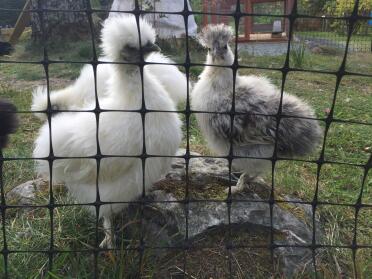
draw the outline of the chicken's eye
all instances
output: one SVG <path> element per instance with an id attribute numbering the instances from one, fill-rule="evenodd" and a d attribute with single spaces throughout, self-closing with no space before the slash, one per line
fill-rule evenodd
<path id="1" fill-rule="evenodd" d="M 226 46 L 225 44 L 224 49 L 227 50 L 228 46 L 227 48 L 227 44 Z"/>

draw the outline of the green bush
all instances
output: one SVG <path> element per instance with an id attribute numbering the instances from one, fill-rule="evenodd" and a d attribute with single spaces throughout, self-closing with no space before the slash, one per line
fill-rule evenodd
<path id="1" fill-rule="evenodd" d="M 328 15 L 340 17 L 352 15 L 350 14 L 354 11 L 355 1 L 345 0 L 336 0 L 331 1 L 327 1 L 323 9 Z M 368 16 L 372 8 L 372 0 L 360 0 L 358 10 L 359 15 L 363 15 Z M 334 20 L 331 25 L 334 30 L 340 33 L 348 32 L 348 27 L 345 21 L 339 20 Z M 364 21 L 358 20 L 354 26 L 353 31 L 354 34 L 358 34 L 362 32 L 368 28 L 368 20 L 362 20 Z"/>
<path id="2" fill-rule="evenodd" d="M 297 68 L 301 68 L 303 65 L 305 61 L 305 58 L 306 46 L 304 42 L 300 42 L 300 43 L 292 45 L 290 53 L 291 59 L 291 63 L 293 67 Z"/>

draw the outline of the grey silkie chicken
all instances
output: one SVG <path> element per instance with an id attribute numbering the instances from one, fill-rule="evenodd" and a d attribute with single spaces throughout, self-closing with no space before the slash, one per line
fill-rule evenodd
<path id="1" fill-rule="evenodd" d="M 251 158 L 237 158 L 232 161 L 232 168 L 243 173 L 237 184 L 239 190 L 246 182 L 252 181 L 269 169 L 275 146 L 275 140 L 277 136 L 277 155 L 283 157 L 293 157 L 307 155 L 314 151 L 319 144 L 322 136 L 322 130 L 315 118 L 313 109 L 297 97 L 283 93 L 281 117 L 278 128 L 276 116 L 280 105 L 281 93 L 268 79 L 252 75 L 244 76 L 237 74 L 235 82 L 235 114 L 232 129 L 230 112 L 232 108 L 233 92 L 233 72 L 232 68 L 220 66 L 231 66 L 234 61 L 234 55 L 228 43 L 233 38 L 233 32 L 231 28 L 222 24 L 205 26 L 199 37 L 199 42 L 208 49 L 206 64 L 215 66 L 206 66 L 192 92 L 192 110 L 197 111 L 215 112 L 213 113 L 196 113 L 197 122 L 211 150 L 219 156 L 226 156 L 230 154 L 231 143 L 234 156 Z"/>

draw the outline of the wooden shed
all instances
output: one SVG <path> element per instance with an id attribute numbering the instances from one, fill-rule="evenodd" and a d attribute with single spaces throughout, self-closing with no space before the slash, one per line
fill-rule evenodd
<path id="1" fill-rule="evenodd" d="M 242 12 L 253 14 L 259 14 L 262 16 L 246 16 L 242 17 L 239 23 L 239 41 L 243 42 L 252 41 L 279 41 L 288 40 L 289 21 L 283 17 L 279 17 L 280 14 L 281 15 L 290 14 L 293 6 L 294 0 L 241 0 L 240 3 Z M 203 25 L 220 23 L 224 23 L 235 27 L 235 20 L 233 16 L 227 15 L 236 11 L 237 0 L 203 0 L 203 12 L 212 14 L 203 14 Z M 279 15 L 277 16 L 264 16 L 269 14 L 272 15 Z"/>

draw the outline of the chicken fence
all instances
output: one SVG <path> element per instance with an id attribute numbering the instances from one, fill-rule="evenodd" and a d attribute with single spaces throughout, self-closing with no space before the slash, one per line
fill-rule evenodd
<path id="1" fill-rule="evenodd" d="M 193 67 L 213 66 L 231 69 L 233 76 L 233 104 L 230 111 L 220 112 L 196 111 L 192 109 L 190 101 L 190 88 L 187 84 L 187 100 L 184 108 L 173 112 L 184 116 L 185 153 L 180 155 L 153 155 L 146 152 L 146 137 L 145 120 L 148 113 L 159 112 L 169 113 L 169 111 L 147 109 L 144 95 L 144 66 L 168 63 L 144 62 L 141 48 L 142 61 L 136 64 L 140 69 L 142 89 L 142 101 L 141 108 L 134 110 L 118 110 L 124 112 L 140 114 L 142 123 L 143 151 L 141 155 L 106 155 L 101 152 L 97 128 L 96 134 L 97 154 L 87 157 L 74 157 L 74 159 L 90 159 L 96 161 L 96 198 L 94 202 L 85 204 L 60 204 L 55 200 L 55 188 L 49 182 L 49 203 L 45 205 L 9 205 L 4 188 L 3 167 L 4 163 L 14 161 L 32 160 L 36 158 L 23 158 L 7 157 L 0 153 L 1 217 L 1 259 L 0 273 L 2 278 L 15 278 L 9 270 L 9 259 L 16 253 L 36 253 L 48 256 L 48 264 L 44 276 L 53 271 L 57 255 L 67 253 L 89 253 L 94 256 L 90 266 L 90 276 L 95 278 L 102 277 L 98 265 L 104 254 L 110 258 L 111 252 L 127 250 L 138 253 L 138 260 L 131 269 L 136 269 L 135 278 L 149 278 L 142 264 L 146 259 L 146 251 L 151 250 L 182 251 L 182 265 L 173 266 L 167 278 L 204 278 L 193 274 L 192 268 L 188 267 L 187 253 L 194 249 L 192 239 L 189 235 L 190 225 L 190 206 L 206 203 L 216 206 L 223 203 L 226 207 L 226 219 L 224 244 L 226 255 L 222 263 L 226 265 L 227 272 L 221 277 L 213 277 L 212 271 L 209 278 L 238 278 L 233 250 L 257 250 L 261 249 L 269 251 L 270 257 L 271 275 L 277 274 L 278 259 L 275 252 L 282 249 L 297 250 L 307 250 L 311 253 L 310 262 L 305 269 L 316 278 L 320 277 L 318 253 L 331 249 L 350 250 L 352 270 L 349 274 L 355 278 L 368 277 L 368 267 L 360 268 L 357 255 L 360 250 L 372 250 L 372 239 L 367 243 L 358 243 L 358 220 L 361 210 L 372 210 L 372 204 L 367 200 L 368 175 L 372 167 L 372 153 L 365 163 L 353 163 L 327 159 L 325 155 L 327 137 L 333 123 L 371 126 L 372 124 L 361 119 L 353 120 L 343 119 L 335 115 L 335 108 L 341 82 L 344 77 L 357 77 L 372 78 L 372 74 L 351 71 L 347 69 L 347 63 L 350 42 L 353 34 L 353 26 L 360 20 L 372 20 L 369 16 L 361 15 L 358 8 L 360 1 L 356 0 L 352 13 L 344 17 L 326 17 L 330 19 L 343 20 L 348 23 L 349 28 L 340 66 L 337 70 L 325 70 L 296 68 L 291 65 L 291 53 L 294 42 L 290 40 L 286 41 L 287 47 L 283 66 L 277 67 L 241 65 L 239 61 L 239 36 L 235 36 L 233 51 L 235 57 L 232 65 L 224 66 L 208 65 L 199 61 L 194 61 L 190 55 L 190 39 L 188 33 L 188 19 L 189 15 L 200 16 L 222 16 L 231 18 L 234 33 L 239 35 L 240 21 L 243 17 L 258 16 L 281 18 L 287 20 L 289 25 L 288 38 L 292 38 L 293 31 L 296 21 L 300 19 L 325 19 L 321 16 L 298 14 L 297 0 L 288 14 L 278 15 L 246 13 L 241 7 L 241 1 L 237 0 L 235 9 L 222 13 L 207 13 L 200 11 L 191 11 L 188 5 L 188 1 L 184 1 L 184 9 L 178 12 L 142 10 L 139 1 L 135 1 L 135 9 L 128 11 L 110 11 L 110 13 L 127 13 L 135 16 L 140 34 L 139 21 L 140 17 L 147 14 L 178 15 L 183 17 L 186 35 L 184 39 L 185 45 L 185 62 L 171 64 L 183 69 L 189 84 Z M 230 115 L 232 128 L 234 124 L 234 118 L 243 113 L 235 111 L 235 79 L 241 69 L 254 69 L 276 71 L 281 75 L 280 91 L 282 100 L 288 75 L 294 72 L 334 76 L 336 80 L 331 105 L 325 117 L 317 117 L 312 120 L 321 122 L 324 127 L 324 136 L 318 158 L 312 159 L 281 158 L 277 153 L 277 134 L 275 140 L 273 156 L 263 159 L 271 162 L 271 180 L 269 194 L 266 199 L 240 199 L 232 194 L 232 187 L 234 183 L 233 160 L 241 158 L 233 153 L 233 133 L 230 133 L 230 152 L 225 156 L 216 156 L 195 154 L 190 146 L 192 116 L 196 114 L 210 113 Z M 151 206 L 155 203 L 181 204 L 184 210 L 185 236 L 174 245 L 163 246 L 159 243 L 147 243 L 143 226 L 139 226 L 138 243 L 130 247 L 118 247 L 111 249 L 99 248 L 100 227 L 99 218 L 100 207 L 112 203 L 100 200 L 99 183 L 100 163 L 109 157 L 134 158 L 141 160 L 142 170 L 142 181 L 144 185 L 146 160 L 160 156 L 184 160 L 186 169 L 184 197 L 177 200 L 149 201 L 144 186 L 140 198 L 134 201 L 127 201 L 122 203 L 138 205 L 139 223 L 144 224 L 145 207 Z M 7 210 L 25 207 L 48 209 L 50 220 L 50 238 L 48 248 L 35 250 L 22 248 L 16 249 L 10 248 L 8 244 L 8 231 Z M 55 246 L 55 209 L 83 205 L 94 207 L 96 212 L 95 227 L 95 244 L 85 249 L 70 249 L 66 251 Z M 228 161 L 229 191 L 224 199 L 207 198 L 196 200 L 190 197 L 189 164 L 195 158 L 215 158 Z M 316 182 L 312 201 L 291 200 L 276 195 L 277 184 L 275 178 L 276 165 L 283 160 L 312 164 L 316 166 Z M 322 201 L 319 197 L 319 182 L 323 165 L 336 165 L 360 169 L 363 174 L 356 201 L 352 203 Z M 232 219 L 232 209 L 235 203 L 261 203 L 268 206 L 270 224 L 267 244 L 247 243 L 234 243 L 232 235 L 237 228 Z M 275 223 L 275 209 L 277 205 L 304 205 L 311 208 L 311 239 L 309 243 L 277 241 Z M 349 244 L 327 243 L 319 241 L 319 225 L 317 212 L 320 206 L 346 207 L 353 212 L 354 222 L 351 232 L 351 238 Z M 90 2 L 86 0 L 86 10 L 53 10 L 41 8 L 29 10 L 39 17 L 42 31 L 44 27 L 45 15 L 51 12 L 85 13 L 89 23 L 93 53 L 93 59 L 89 62 L 94 72 L 96 106 L 86 112 L 93 114 L 98 127 L 101 113 L 109 111 L 99 107 L 97 88 L 97 67 L 110 62 L 100 61 L 96 44 L 97 36 L 93 18 L 94 13 L 107 13 L 106 10 L 92 8 Z M 0 59 L 0 64 L 37 64 L 43 67 L 47 83 L 48 101 L 47 113 L 48 123 L 52 122 L 52 117 L 55 110 L 50 101 L 50 65 L 62 63 L 81 63 L 76 61 L 57 61 L 50 58 L 47 42 L 47 34 L 43 31 L 43 59 L 36 62 Z M 53 174 L 53 163 L 57 160 L 69 158 L 55 155 L 52 149 L 47 156 L 38 159 L 48 162 L 51 182 Z M 281 120 L 288 116 L 283 115 L 281 101 L 277 113 L 269 116 L 276 119 L 277 130 Z M 256 257 L 252 257 L 246 259 L 249 265 L 254 265 Z M 36 112 L 19 110 L 17 114 L 27 114 Z M 61 112 L 79 112 L 79 110 L 57 110 Z M 245 274 L 246 278 L 255 277 L 255 274 Z M 0 6 L 1 11 L 14 11 Z M 49 134 L 53 131 L 49 123 Z M 336 259 L 336 270 L 340 269 Z M 48 141 L 52 142 L 51 134 Z"/>

